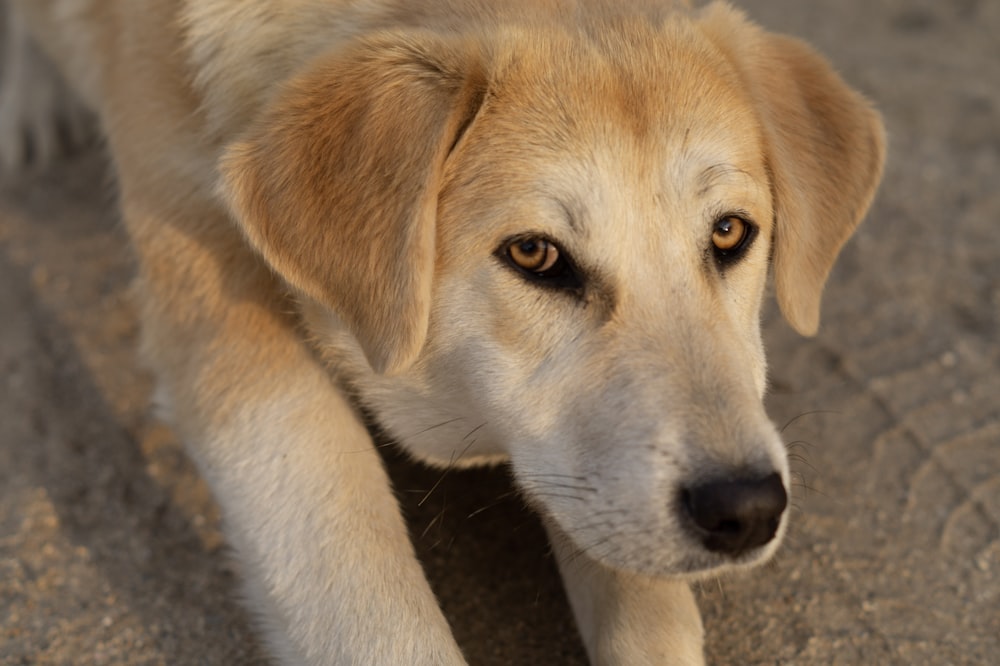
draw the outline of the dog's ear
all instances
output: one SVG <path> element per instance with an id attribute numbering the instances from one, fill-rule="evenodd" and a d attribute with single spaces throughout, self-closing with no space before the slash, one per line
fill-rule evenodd
<path id="1" fill-rule="evenodd" d="M 419 353 L 428 329 L 435 256 L 437 198 L 445 160 L 481 105 L 487 84 L 474 43 L 421 33 L 386 33 L 321 58 L 284 88 L 250 132 L 227 150 L 221 163 L 222 187 L 238 225 L 267 263 L 294 288 L 332 309 L 356 336 L 376 372 L 392 373 L 408 366 Z"/>
<path id="2" fill-rule="evenodd" d="M 881 118 L 861 95 L 851 89 L 821 56 L 805 43 L 787 37 L 766 33 L 746 21 L 740 13 L 718 3 L 707 8 L 704 18 L 710 34 L 739 70 L 759 113 L 766 143 L 775 201 L 774 273 L 778 302 L 787 320 L 801 335 L 814 335 L 818 327 L 821 295 L 824 285 L 839 252 L 866 213 L 881 177 L 885 156 L 885 133 Z"/>

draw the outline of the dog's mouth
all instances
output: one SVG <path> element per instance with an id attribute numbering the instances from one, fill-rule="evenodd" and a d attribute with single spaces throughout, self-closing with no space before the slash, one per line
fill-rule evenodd
<path id="1" fill-rule="evenodd" d="M 525 489 L 528 500 L 548 518 L 559 524 L 560 530 L 574 542 L 577 552 L 613 568 L 658 577 L 699 577 L 760 564 L 771 556 L 780 544 L 787 520 L 788 494 L 780 473 L 772 472 L 764 475 L 740 475 L 680 487 L 662 512 L 646 513 L 640 509 L 632 510 L 606 498 L 602 489 L 589 488 L 584 492 L 578 482 L 570 489 L 564 479 L 559 494 L 546 489 L 539 493 L 530 483 Z"/>

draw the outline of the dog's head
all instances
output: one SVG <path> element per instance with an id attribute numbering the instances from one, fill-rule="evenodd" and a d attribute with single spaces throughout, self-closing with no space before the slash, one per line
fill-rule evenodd
<path id="1" fill-rule="evenodd" d="M 884 153 L 880 118 L 816 55 L 802 43 L 762 32 L 727 7 L 714 5 L 698 14 L 655 21 L 617 17 L 597 26 L 547 24 L 445 34 L 413 30 L 378 34 L 327 54 L 291 83 L 245 138 L 229 150 L 223 164 L 226 192 L 239 225 L 266 261 L 300 294 L 320 345 L 335 349 L 363 400 L 404 446 L 424 457 L 455 464 L 496 454 L 507 455 L 525 493 L 581 550 L 612 566 L 655 574 L 686 574 L 760 560 L 773 550 L 783 529 L 789 476 L 784 447 L 762 406 L 766 370 L 758 318 L 769 270 L 773 271 L 779 304 L 793 328 L 810 335 L 817 327 L 821 289 L 837 254 L 865 212 L 879 180 Z"/>

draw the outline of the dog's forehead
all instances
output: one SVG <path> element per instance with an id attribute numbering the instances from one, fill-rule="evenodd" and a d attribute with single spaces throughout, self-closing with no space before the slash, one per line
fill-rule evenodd
<path id="1" fill-rule="evenodd" d="M 736 70 L 692 25 L 662 26 L 616 27 L 598 40 L 586 33 L 522 37 L 511 46 L 517 50 L 496 73 L 486 104 L 470 130 L 467 145 L 451 185 L 468 185 L 472 207 L 508 211 L 519 206 L 529 215 L 540 205 L 552 218 L 578 224 L 576 231 L 588 229 L 587 216 L 637 216 L 644 211 L 663 214 L 672 204 L 728 190 L 729 205 L 743 210 L 742 193 L 758 202 L 768 190 L 762 136 L 757 115 Z M 538 224 L 538 218 L 520 222 L 514 214 L 509 224 Z M 482 221 L 494 226 L 485 214 Z"/>
<path id="2" fill-rule="evenodd" d="M 718 126 L 732 125 L 741 118 L 731 110 L 750 106 L 744 84 L 734 65 L 690 19 L 679 17 L 657 25 L 641 19 L 610 22 L 584 29 L 519 32 L 502 41 L 494 60 L 491 96 L 496 114 L 514 119 L 519 129 L 535 128 L 557 139 L 561 130 L 572 136 L 574 128 L 587 135 L 609 126 L 632 132 L 638 139 L 652 139 L 677 125 L 696 123 Z"/>

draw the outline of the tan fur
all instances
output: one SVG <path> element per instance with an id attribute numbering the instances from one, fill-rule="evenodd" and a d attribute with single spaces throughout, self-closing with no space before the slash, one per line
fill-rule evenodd
<path id="1" fill-rule="evenodd" d="M 435 258 L 435 216 L 445 159 L 464 128 L 472 119 L 486 91 L 474 42 L 404 32 L 381 34 L 377 40 L 360 43 L 317 64 L 287 86 L 280 101 L 255 126 L 247 138 L 231 147 L 221 165 L 232 208 L 253 246 L 292 285 L 342 316 L 361 342 L 375 371 L 386 372 L 409 364 L 422 347 L 428 323 Z M 321 231 L 335 225 L 337 234 Z"/>
<path id="2" fill-rule="evenodd" d="M 837 254 L 869 206 L 885 158 L 879 117 L 808 46 L 761 31 L 724 4 L 693 11 L 684 3 L 608 0 L 396 0 L 245 2 L 234 0 L 10 0 L 18 44 L 48 53 L 95 112 L 115 158 L 124 218 L 139 259 L 143 349 L 172 420 L 222 505 L 230 538 L 245 566 L 248 597 L 276 658 L 284 664 L 461 664 L 463 659 L 416 561 L 381 463 L 342 385 L 410 452 L 435 464 L 463 465 L 507 459 L 525 495 L 544 516 L 588 653 L 595 664 L 699 664 L 703 629 L 686 579 L 764 560 L 775 551 L 787 522 L 783 515 L 771 541 L 735 556 L 705 548 L 678 498 L 692 485 L 749 475 L 789 478 L 784 448 L 761 403 L 767 377 L 758 316 L 772 265 L 782 312 L 800 332 L 816 330 L 822 286 Z M 574 259 L 585 280 L 573 291 L 536 285 L 504 261 L 504 243 L 527 234 L 549 238 Z M 755 223 L 758 236 L 739 263 L 717 264 L 710 247 L 714 221 L 737 212 Z M 3 77 L 1 129 L 16 138 L 39 103 L 24 75 Z M 553 494 L 554 477 L 574 487 Z"/>

